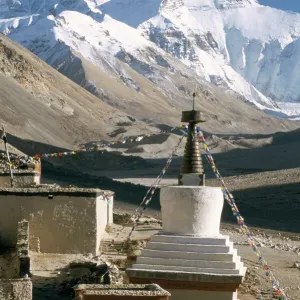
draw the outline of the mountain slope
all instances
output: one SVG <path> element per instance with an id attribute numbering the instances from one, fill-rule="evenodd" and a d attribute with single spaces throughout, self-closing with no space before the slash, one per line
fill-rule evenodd
<path id="1" fill-rule="evenodd" d="M 291 42 L 291 37 L 297 35 L 297 21 L 300 17 L 261 6 L 255 0 L 196 0 L 163 0 L 146 1 L 142 0 L 78 0 L 66 1 L 52 0 L 45 2 L 22 0 L 24 1 L 3 1 L 0 25 L 0 30 L 32 51 L 60 71 L 62 66 L 55 63 L 59 60 L 63 64 L 65 69 L 71 69 L 72 65 L 67 54 L 77 52 L 109 75 L 120 79 L 131 88 L 140 92 L 140 88 L 120 63 L 126 64 L 136 72 L 144 76 L 159 88 L 165 95 L 184 98 L 188 96 L 179 87 L 174 79 L 170 80 L 170 72 L 177 77 L 181 77 L 190 72 L 194 77 L 198 77 L 197 81 L 206 80 L 222 88 L 239 94 L 242 98 L 255 104 L 261 109 L 278 110 L 276 104 L 265 96 L 282 101 L 297 100 L 298 91 L 294 81 L 285 84 L 277 75 L 278 63 L 274 62 L 278 55 L 278 51 L 272 56 L 272 50 L 277 41 L 283 45 Z M 107 93 L 99 86 L 94 86 L 94 81 L 83 85 L 97 95 Z M 287 59 L 281 62 L 280 68 L 288 68 L 291 61 Z M 284 22 L 280 30 L 274 24 L 278 21 Z M 253 25 L 252 18 L 259 20 Z M 263 54 L 270 48 L 270 53 Z M 68 71 L 67 76 L 73 76 Z M 290 24 L 295 24 L 293 29 Z M 293 70 L 288 75 L 293 75 Z"/>
<path id="2" fill-rule="evenodd" d="M 153 86 L 151 82 L 138 74 L 134 73 L 135 79 L 143 88 L 151 91 L 155 97 L 147 97 L 128 87 L 121 81 L 109 76 L 105 73 L 101 72 L 89 61 L 81 57 L 78 63 L 86 73 L 85 78 L 92 77 L 104 87 L 111 89 L 112 93 L 102 98 L 106 101 L 112 101 L 116 96 L 127 100 L 114 105 L 120 108 L 115 108 L 89 93 L 50 67 L 27 50 L 11 41 L 4 36 L 0 36 L 0 123 L 5 125 L 8 132 L 16 137 L 28 139 L 41 143 L 39 150 L 48 151 L 47 145 L 57 146 L 67 148 L 76 148 L 81 144 L 104 139 L 116 139 L 127 136 L 150 132 L 158 132 L 157 127 L 163 124 L 174 126 L 180 124 L 180 115 L 183 108 L 189 108 L 191 104 L 190 98 L 185 103 L 177 102 L 172 102 Z M 226 95 L 217 88 L 208 84 L 200 85 L 198 82 L 197 89 L 199 97 L 197 104 L 205 114 L 207 122 L 203 124 L 203 129 L 214 132 L 229 133 L 269 133 L 279 131 L 287 131 L 297 127 L 297 123 L 276 119 L 249 105 L 231 95 Z M 194 91 L 196 83 L 192 77 L 187 77 L 181 84 L 185 87 L 185 91 L 190 94 Z M 17 142 L 16 147 L 20 146 L 21 141 Z M 129 116 L 125 111 L 131 112 Z M 47 144 L 42 149 L 42 144 Z"/>
<path id="3" fill-rule="evenodd" d="M 0 37 L 0 101 L 1 105 L 0 116 L 0 123 L 5 125 L 8 132 L 16 136 L 33 140 L 41 143 L 68 148 L 72 148 L 82 143 L 107 138 L 110 133 L 119 128 L 118 122 L 131 122 L 127 115 L 113 108 L 72 82 L 40 60 L 25 49 L 13 43 L 4 37 Z M 145 123 L 133 122 L 136 127 L 135 134 L 146 129 Z"/>

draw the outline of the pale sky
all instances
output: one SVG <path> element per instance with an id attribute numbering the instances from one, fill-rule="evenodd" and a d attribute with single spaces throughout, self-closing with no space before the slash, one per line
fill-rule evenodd
<path id="1" fill-rule="evenodd" d="M 293 11 L 298 12 L 300 13 L 300 0 L 259 0 L 260 3 L 264 5 L 267 5 L 276 8 L 285 10 L 289 10 Z"/>

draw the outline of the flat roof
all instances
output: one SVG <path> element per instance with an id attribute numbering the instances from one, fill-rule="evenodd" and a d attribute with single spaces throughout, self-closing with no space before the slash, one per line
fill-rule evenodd
<path id="1" fill-rule="evenodd" d="M 144 285 L 130 284 L 110 285 L 92 284 L 81 284 L 74 287 L 74 291 L 82 291 L 84 295 L 91 295 L 126 296 L 143 296 L 148 297 L 154 296 L 152 297 L 159 296 L 171 296 L 171 294 L 156 284 L 148 284 Z"/>
<path id="2" fill-rule="evenodd" d="M 33 195 L 43 195 L 48 196 L 49 194 L 54 195 L 59 195 L 84 196 L 89 196 L 93 195 L 94 196 L 98 195 L 113 196 L 114 192 L 106 190 L 97 189 L 89 188 L 83 188 L 73 187 L 69 188 L 48 186 L 36 186 L 38 187 L 28 188 L 0 188 L 0 195 L 16 195 L 20 196 Z"/>

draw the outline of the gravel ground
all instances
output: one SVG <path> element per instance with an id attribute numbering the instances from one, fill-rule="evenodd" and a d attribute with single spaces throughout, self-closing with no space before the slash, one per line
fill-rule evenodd
<path id="1" fill-rule="evenodd" d="M 126 239 L 131 228 L 132 227 L 120 225 L 113 225 L 110 232 L 106 234 L 105 239 L 108 242 L 109 246 L 101 257 L 96 258 L 91 256 L 75 255 L 64 255 L 31 253 L 34 290 L 34 300 L 40 300 L 47 299 L 52 300 L 61 299 L 65 300 L 71 297 L 57 294 L 57 287 L 61 273 L 70 262 L 80 260 L 109 260 L 113 262 L 117 262 L 123 269 L 126 264 L 121 262 L 127 258 L 121 253 L 119 253 L 120 247 Z M 289 296 L 289 299 L 300 299 L 300 269 L 296 267 L 296 262 L 300 260 L 300 235 L 285 233 L 279 233 L 275 231 L 256 229 L 251 229 L 256 237 L 261 251 L 271 267 L 281 286 Z M 239 300 L 262 299 L 275 299 L 270 282 L 268 282 L 261 267 L 258 262 L 257 258 L 247 243 L 245 235 L 240 232 L 238 227 L 228 224 L 222 224 L 222 234 L 229 235 L 248 269 L 245 280 L 239 291 Z M 153 218 L 147 218 L 152 221 L 138 226 L 132 237 L 135 240 L 141 240 L 148 239 L 160 229 L 159 222 L 153 223 Z"/>
<path id="2" fill-rule="evenodd" d="M 299 220 L 300 210 L 300 190 L 299 179 L 300 171 L 298 143 L 286 144 L 282 142 L 282 138 L 274 137 L 271 142 L 268 137 L 262 142 L 255 140 L 255 145 L 261 147 L 252 149 L 239 148 L 228 152 L 217 152 L 214 156 L 221 172 L 225 177 L 225 181 L 235 197 L 240 210 L 247 223 L 251 228 L 258 240 L 260 248 L 290 299 L 300 299 L 300 271 L 298 267 L 300 259 L 300 224 Z M 85 175 L 76 174 L 73 178 L 59 175 L 56 171 L 44 174 L 46 181 L 55 181 L 63 185 L 72 184 L 84 187 L 99 187 L 116 191 L 115 212 L 127 212 L 132 213 L 143 198 L 148 186 L 152 184 L 166 162 L 167 152 L 161 145 L 159 151 L 163 152 L 158 159 L 151 158 L 152 153 L 147 159 L 143 154 L 145 162 L 138 159 L 139 163 L 130 170 L 121 167 L 103 171 L 100 164 L 91 170 L 87 170 Z M 222 229 L 224 234 L 229 234 L 248 268 L 247 276 L 240 290 L 239 300 L 262 299 L 275 299 L 271 285 L 266 279 L 256 257 L 248 245 L 245 237 L 232 223 L 236 222 L 225 204 L 224 208 Z M 165 179 L 161 183 L 161 185 L 177 184 L 177 175 L 181 161 L 179 157 L 175 157 Z M 147 212 L 150 217 L 160 218 L 159 201 L 158 193 L 155 193 L 153 200 Z M 149 228 L 141 228 L 133 235 L 138 239 L 142 239 L 155 233 L 157 229 Z M 130 228 L 115 227 L 113 239 L 116 243 L 124 238 Z M 219 186 L 210 170 L 209 166 L 205 163 L 208 186 Z M 112 253 L 106 257 L 113 259 L 121 259 L 116 253 Z M 252 144 L 252 142 L 243 140 L 243 147 L 248 143 Z M 155 146 L 151 146 L 151 151 L 155 152 Z M 296 136 L 292 135 L 289 139 L 293 140 Z M 107 176 L 115 180 L 108 181 Z M 144 163 L 148 164 L 147 168 L 143 167 Z"/>

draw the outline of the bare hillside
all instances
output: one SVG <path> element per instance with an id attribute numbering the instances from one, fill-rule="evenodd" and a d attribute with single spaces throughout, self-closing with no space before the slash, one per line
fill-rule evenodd
<path id="1" fill-rule="evenodd" d="M 0 37 L 0 101 L 1 105 L 0 116 L 0 123 L 4 124 L 8 132 L 15 136 L 33 140 L 41 143 L 70 148 L 81 143 L 108 137 L 108 134 L 118 128 L 118 122 L 132 122 L 133 119 L 97 98 L 56 71 L 26 50 L 4 37 Z M 138 122 L 134 122 L 141 131 L 145 130 L 144 125 Z"/>
<path id="2" fill-rule="evenodd" d="M 16 44 L 5 37 L 0 36 L 0 89 L 1 101 L 0 122 L 7 126 L 7 131 L 14 136 L 28 139 L 43 143 L 67 148 L 74 147 L 79 144 L 101 139 L 109 139 L 108 134 L 119 129 L 120 134 L 113 137 L 118 138 L 122 135 L 135 135 L 147 131 L 157 131 L 156 127 L 160 124 L 176 125 L 180 123 L 181 110 L 191 108 L 191 100 L 176 97 L 171 99 L 148 80 L 131 70 L 132 74 L 143 88 L 143 93 L 134 92 L 118 80 L 105 74 L 82 58 L 84 76 L 94 80 L 105 87 L 109 86 L 112 92 L 107 100 L 105 95 L 94 96 L 65 77 L 35 56 L 23 47 Z M 202 85 L 191 78 L 176 78 L 177 82 L 181 84 L 190 95 L 195 89 L 199 94 L 197 106 L 203 110 L 208 121 L 203 125 L 204 129 L 214 132 L 231 133 L 270 133 L 278 131 L 286 131 L 296 128 L 297 124 L 290 121 L 282 120 L 269 116 L 232 95 L 227 95 L 217 88 L 206 84 Z M 80 68 L 73 70 L 74 74 L 80 74 Z M 144 123 L 152 124 L 152 128 Z"/>

